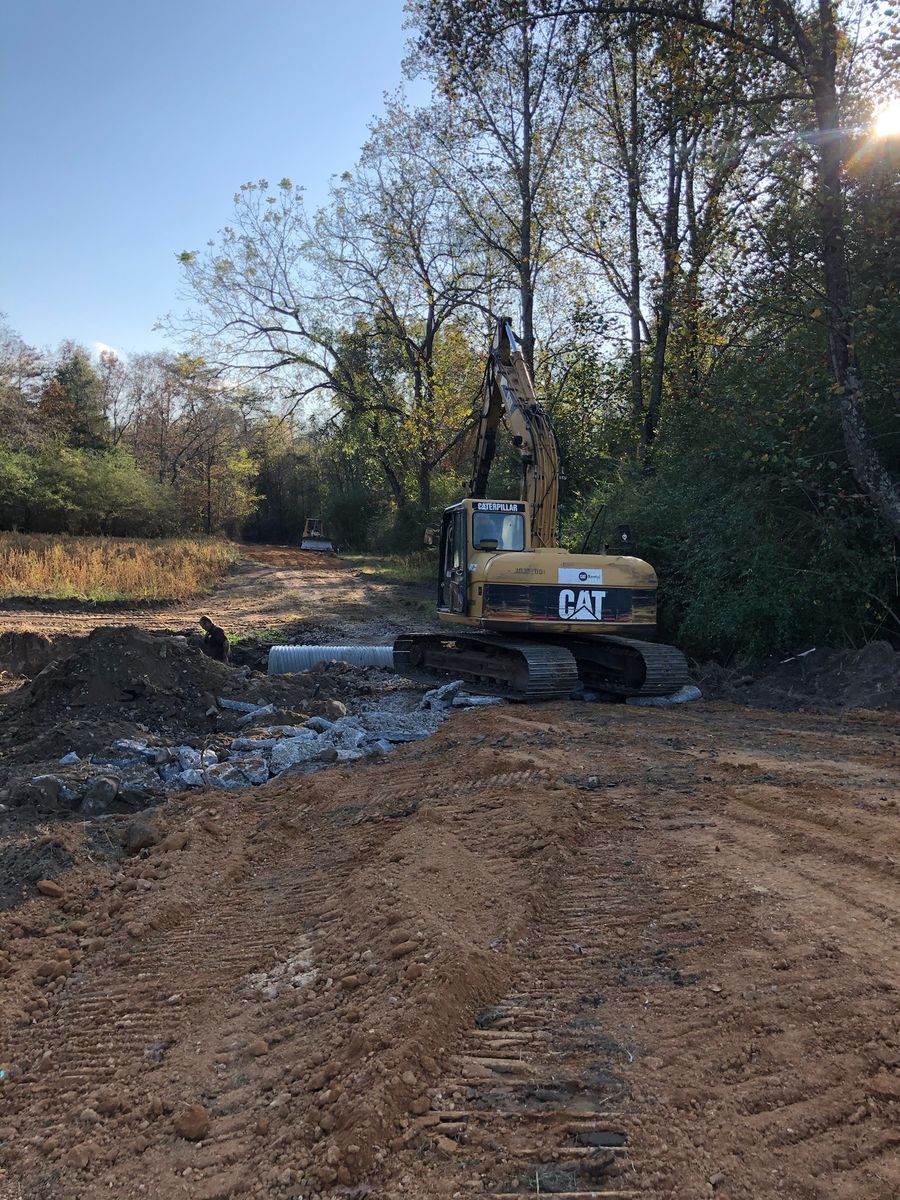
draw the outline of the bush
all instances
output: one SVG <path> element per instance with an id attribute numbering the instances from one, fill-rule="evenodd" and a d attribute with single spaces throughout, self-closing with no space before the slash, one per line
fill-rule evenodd
<path id="1" fill-rule="evenodd" d="M 35 452 L 0 449 L 0 527 L 19 529 L 26 532 L 152 536 L 174 532 L 177 522 L 175 503 L 171 490 L 151 479 L 126 450 L 94 451 L 57 447 L 45 447 Z"/>
<path id="2" fill-rule="evenodd" d="M 797 455 L 779 415 L 751 410 L 744 396 L 743 423 L 720 411 L 682 420 L 660 437 L 650 471 L 635 465 L 612 478 L 578 509 L 566 526 L 567 544 L 578 550 L 599 504 L 606 502 L 605 541 L 618 521 L 631 524 L 633 552 L 652 563 L 659 576 L 661 636 L 700 658 L 762 657 L 819 644 L 859 643 L 874 636 L 897 636 L 900 626 L 890 614 L 894 597 L 890 536 L 852 484 L 845 466 L 827 457 Z M 823 443 L 831 444 L 838 436 L 813 395 L 791 413 L 795 423 L 821 422 Z M 602 540 L 595 531 L 591 549 Z"/>

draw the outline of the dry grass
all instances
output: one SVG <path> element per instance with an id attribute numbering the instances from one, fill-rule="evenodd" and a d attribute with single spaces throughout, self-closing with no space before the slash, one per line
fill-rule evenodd
<path id="1" fill-rule="evenodd" d="M 236 550 L 226 542 L 200 538 L 149 540 L 0 533 L 0 598 L 17 597 L 95 601 L 126 600 L 183 600 L 207 591 L 224 573 L 236 557 Z"/>

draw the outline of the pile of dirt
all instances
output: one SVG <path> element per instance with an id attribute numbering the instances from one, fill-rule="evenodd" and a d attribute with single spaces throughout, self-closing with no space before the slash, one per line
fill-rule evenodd
<path id="1" fill-rule="evenodd" d="M 134 627 L 96 629 L 89 637 L 76 641 L 74 651 L 53 659 L 30 681 L 11 695 L 0 715 L 0 748 L 7 763 L 48 761 L 74 750 L 81 755 L 106 748 L 113 740 L 151 733 L 155 738 L 179 741 L 237 728 L 241 714 L 220 709 L 216 702 L 223 697 L 271 705 L 287 719 L 316 715 L 328 701 L 375 691 L 380 682 L 374 672 L 355 670 L 343 664 L 323 664 L 319 670 L 282 677 L 266 677 L 245 667 L 232 667 L 210 659 L 202 652 L 198 640 L 179 635 L 149 633 Z"/>
<path id="2" fill-rule="evenodd" d="M 429 735 L 443 718 L 432 705 L 418 711 L 423 688 L 380 668 L 358 668 L 342 662 L 321 662 L 307 672 L 271 677 L 209 659 L 196 640 L 177 634 L 153 634 L 134 628 L 105 628 L 78 642 L 73 653 L 50 662 L 0 708 L 0 805 L 14 810 L 91 819 L 115 813 L 133 813 L 187 788 L 243 789 L 286 773 L 311 773 L 331 763 L 391 752 L 396 745 Z"/>
<path id="3" fill-rule="evenodd" d="M 0 911 L 10 910 L 27 898 L 38 894 L 37 885 L 40 881 L 52 880 L 72 866 L 74 859 L 68 849 L 58 841 L 43 835 L 20 843 L 16 843 L 0 848 Z"/>
<path id="4" fill-rule="evenodd" d="M 63 636 L 59 636 L 53 639 L 37 632 L 26 631 L 0 633 L 0 671 L 14 677 L 32 677 L 51 661 L 71 652 L 77 639 Z"/>
<path id="5" fill-rule="evenodd" d="M 705 696 L 726 699 L 753 707 L 793 711 L 835 712 L 845 709 L 900 710 L 900 655 L 887 641 L 874 641 L 859 650 L 814 649 L 769 665 L 756 675 L 726 670 L 716 664 L 709 664 L 701 671 L 699 681 Z"/>
<path id="6" fill-rule="evenodd" d="M 553 829 L 558 820 L 574 834 L 577 797 L 559 793 L 550 812 L 521 754 L 497 755 L 478 734 L 461 763 L 457 736 L 447 729 L 423 764 L 419 748 L 407 747 L 393 761 L 343 767 L 310 780 L 289 779 L 235 800 L 226 794 L 171 798 L 152 815 L 151 845 L 116 862 L 100 862 L 82 846 L 57 895 L 31 898 L 0 926 L 0 957 L 6 956 L 8 974 L 0 978 L 1 1013 L 11 1076 L 0 1100 L 0 1157 L 9 1176 L 41 1189 L 47 1179 L 67 1194 L 136 1196 L 138 1176 L 149 1194 L 206 1197 L 314 1195 L 357 1185 L 364 1196 L 393 1139 L 403 1137 L 432 1111 L 431 1094 L 449 1038 L 507 986 L 515 946 L 532 914 L 552 891 L 563 853 Z M 80 1004 L 102 994 L 87 1040 L 81 1037 Z M 515 806 L 493 780 L 499 769 L 517 790 Z M 73 1035 L 45 1042 L 46 1025 L 58 1023 Z M 481 813 L 491 809 L 490 853 L 486 853 Z M 71 837 L 84 836 L 82 823 L 65 827 Z"/>

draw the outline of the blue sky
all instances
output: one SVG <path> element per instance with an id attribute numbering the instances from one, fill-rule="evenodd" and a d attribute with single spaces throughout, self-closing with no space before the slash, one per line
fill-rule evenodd
<path id="1" fill-rule="evenodd" d="M 42 0 L 2 0 L 0 20 L 0 112 L 3 116 L 3 170 L 0 188 L 0 311 L 28 342 L 45 347 L 69 336 L 91 347 L 99 341 L 125 352 L 162 347 L 165 337 L 151 330 L 155 320 L 178 306 L 177 251 L 201 247 L 228 220 L 235 191 L 246 180 L 290 178 L 305 185 L 313 204 L 325 199 L 330 176 L 352 166 L 371 118 L 380 112 L 383 93 L 401 84 L 404 43 L 402 0 Z"/>

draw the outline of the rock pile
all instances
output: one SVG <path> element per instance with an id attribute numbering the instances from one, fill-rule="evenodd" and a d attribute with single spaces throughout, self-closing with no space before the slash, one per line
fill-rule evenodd
<path id="1" fill-rule="evenodd" d="M 116 737 L 98 748 L 96 736 L 76 739 L 80 722 L 65 724 L 75 746 L 38 771 L 25 772 L 0 791 L 0 804 L 60 814 L 76 813 L 87 818 L 113 813 L 128 813 L 160 801 L 169 793 L 196 788 L 237 789 L 258 786 L 286 773 L 308 774 L 329 764 L 389 753 L 396 745 L 430 736 L 453 707 L 499 702 L 489 697 L 467 696 L 456 681 L 426 692 L 386 672 L 367 672 L 355 713 L 321 686 L 332 668 L 349 700 L 352 675 L 343 663 L 323 664 L 306 675 L 265 681 L 267 695 L 245 667 L 236 671 L 205 659 L 179 638 L 159 639 L 142 633 L 128 644 L 140 665 L 164 663 L 169 684 L 181 697 L 186 693 L 185 678 L 197 688 L 212 681 L 243 689 L 246 698 L 202 692 L 203 711 L 173 724 L 168 720 L 171 701 L 145 671 L 138 675 L 138 695 L 153 702 L 154 724 L 138 723 L 129 737 Z M 77 655 L 74 662 L 52 664 L 37 677 L 24 698 L 24 705 L 59 711 L 61 690 L 71 709 L 73 695 L 77 707 L 106 705 L 117 688 L 133 689 L 120 666 L 109 669 L 115 678 L 98 681 L 97 660 L 85 664 Z M 179 736 L 192 726 L 206 726 L 200 736 Z M 288 705 L 292 699 L 314 712 L 298 712 Z M 381 686 L 371 677 L 381 675 Z"/>

